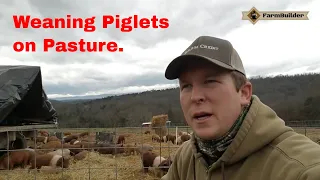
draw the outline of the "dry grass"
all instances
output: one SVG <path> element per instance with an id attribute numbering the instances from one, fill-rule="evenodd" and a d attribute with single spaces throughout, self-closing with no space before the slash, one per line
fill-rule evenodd
<path id="1" fill-rule="evenodd" d="M 166 135 L 168 130 L 167 131 L 166 123 L 168 120 L 168 115 L 166 114 L 160 114 L 162 115 L 153 116 L 151 122 L 151 128 L 154 130 L 155 134 L 156 134 L 161 137 Z"/>
<path id="2" fill-rule="evenodd" d="M 308 128 L 310 129 L 302 128 L 294 128 L 295 131 L 306 136 L 310 138 L 311 140 L 316 142 L 316 141 L 320 140 L 320 128 Z"/>
<path id="3" fill-rule="evenodd" d="M 165 126 L 168 119 L 168 115 L 164 114 L 161 115 L 153 116 L 151 122 L 153 127 L 158 127 Z"/>
<path id="4" fill-rule="evenodd" d="M 77 162 L 72 160 L 72 162 L 69 169 L 63 171 L 55 174 L 46 172 L 40 172 L 36 173 L 21 169 L 17 169 L 10 171 L 0 171 L 0 180 L 10 179 L 11 180 L 34 180 L 36 175 L 36 179 L 53 180 L 85 180 L 89 179 L 96 180 L 144 180 L 161 179 L 156 177 L 155 177 L 151 170 L 147 175 L 142 172 L 142 163 L 139 155 L 133 155 L 129 156 L 119 155 L 116 156 L 99 154 L 95 152 L 90 152 L 86 159 Z M 139 144 L 143 143 L 152 144 L 155 148 L 155 152 L 165 157 L 172 156 L 178 147 L 174 145 L 170 142 L 166 143 L 156 143 L 151 141 L 152 134 L 142 134 L 148 128 L 142 129 L 138 128 L 136 129 L 117 129 L 117 134 L 127 134 L 126 143 L 133 143 L 135 142 Z M 306 134 L 311 140 L 317 140 L 320 136 L 320 129 L 307 129 Z M 303 135 L 305 133 L 304 129 L 294 129 Z M 169 129 L 171 134 L 175 134 L 175 129 Z M 178 129 L 191 132 L 185 129 Z"/>

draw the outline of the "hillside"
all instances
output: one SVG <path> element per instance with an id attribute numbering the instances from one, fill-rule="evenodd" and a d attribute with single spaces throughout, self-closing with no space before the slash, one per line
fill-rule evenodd
<path id="1" fill-rule="evenodd" d="M 168 113 L 171 121 L 175 124 L 180 125 L 184 125 L 184 119 L 180 108 L 179 99 L 179 91 L 176 87 L 175 89 L 161 90 L 117 96 L 113 96 L 96 100 L 81 101 L 77 103 L 72 103 L 56 101 L 52 102 L 58 113 L 60 126 L 63 127 L 117 127 L 140 126 L 142 122 L 150 121 L 151 117 L 158 114 Z M 275 110 L 278 115 L 286 121 L 307 121 L 320 119 L 320 74 L 306 74 L 302 75 L 267 77 L 256 77 L 251 79 L 253 86 L 253 93 L 258 96 L 261 100 Z"/>

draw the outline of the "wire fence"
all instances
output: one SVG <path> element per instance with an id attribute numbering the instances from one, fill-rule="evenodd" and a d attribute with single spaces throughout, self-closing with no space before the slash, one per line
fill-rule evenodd
<path id="1" fill-rule="evenodd" d="M 136 180 L 146 179 L 144 180 L 158 179 L 166 173 L 172 162 L 175 152 L 183 142 L 187 140 L 181 137 L 189 137 L 192 132 L 191 128 L 187 126 L 174 126 L 168 125 L 166 134 L 157 135 L 154 130 L 148 127 L 95 128 L 48 129 L 29 131 L 25 130 L 14 133 L 13 131 L 0 132 L 0 180 L 9 179 L 25 180 L 34 179 L 94 179 Z M 295 122 L 286 122 L 286 124 L 298 132 L 305 135 L 314 141 L 318 141 L 320 134 L 320 120 L 314 120 L 307 123 Z M 162 159 L 154 158 L 157 156 L 163 157 Z"/>
<path id="2" fill-rule="evenodd" d="M 0 174 L 0 180 L 5 179 L 100 179 L 143 179 L 158 179 L 166 173 L 176 150 L 183 142 L 177 140 L 178 132 L 191 132 L 189 127 L 167 127 L 168 135 L 156 135 L 153 130 L 147 127 L 123 127 L 121 128 L 91 128 L 51 129 L 28 131 L 24 130 L 19 132 L 7 131 L 0 134 Z M 158 160 L 157 156 L 163 157 Z"/>
<path id="3" fill-rule="evenodd" d="M 286 122 L 286 125 L 293 128 L 295 131 L 306 136 L 315 142 L 320 143 L 320 120 L 305 120 L 301 121 L 290 121 Z"/>

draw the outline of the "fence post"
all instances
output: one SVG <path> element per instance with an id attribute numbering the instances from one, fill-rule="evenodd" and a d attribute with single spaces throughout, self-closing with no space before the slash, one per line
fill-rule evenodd
<path id="1" fill-rule="evenodd" d="M 307 127 L 306 122 L 304 119 L 304 129 L 305 133 L 304 131 L 305 136 L 307 136 L 307 130 L 305 129 L 307 129 L 306 125 Z"/>
<path id="2" fill-rule="evenodd" d="M 176 134 L 175 132 L 176 136 L 176 140 L 175 144 L 177 145 L 178 141 L 177 143 L 178 137 L 178 126 L 176 126 Z"/>

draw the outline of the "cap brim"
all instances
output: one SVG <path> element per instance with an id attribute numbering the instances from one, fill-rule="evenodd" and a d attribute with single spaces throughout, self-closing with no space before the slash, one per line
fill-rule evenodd
<path id="1" fill-rule="evenodd" d="M 169 80 L 173 80 L 179 78 L 181 71 L 182 67 L 185 65 L 186 61 L 187 60 L 191 58 L 195 58 L 207 61 L 212 63 L 225 69 L 231 70 L 235 70 L 234 68 L 220 61 L 213 59 L 209 58 L 199 55 L 187 54 L 189 55 L 182 55 L 178 57 L 171 61 L 171 62 L 167 67 L 165 73 L 165 77 Z"/>

